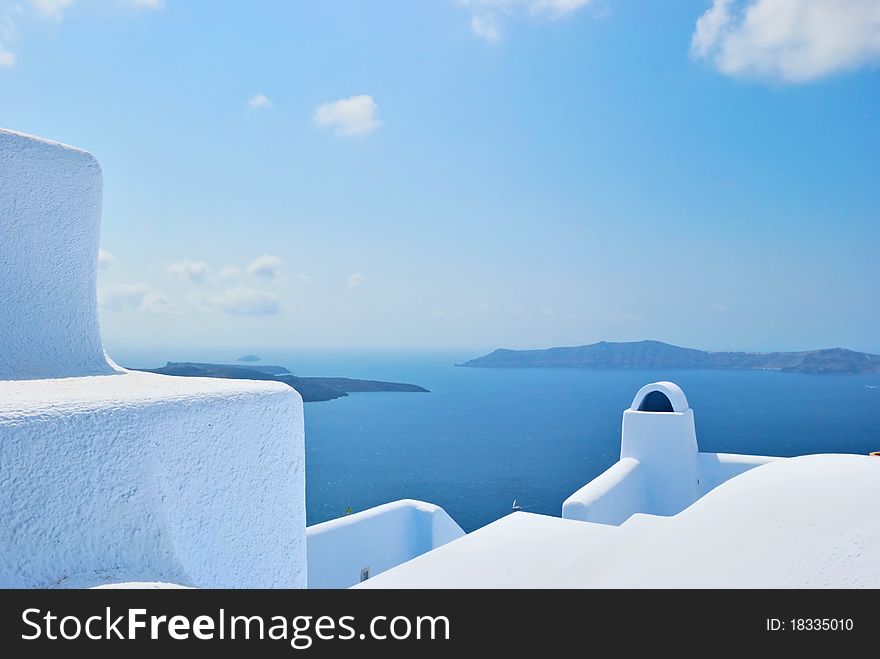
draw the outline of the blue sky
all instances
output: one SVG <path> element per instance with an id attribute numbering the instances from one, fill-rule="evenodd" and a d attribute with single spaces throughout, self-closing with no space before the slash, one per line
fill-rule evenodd
<path id="1" fill-rule="evenodd" d="M 105 197 L 99 296 L 105 341 L 111 349 L 180 347 L 369 348 L 530 347 L 650 338 L 707 349 L 801 349 L 836 346 L 880 352 L 880 71 L 880 2 L 872 0 L 686 0 L 673 3 L 612 0 L 253 1 L 159 0 L 0 0 L 0 124 L 92 150 L 104 167 Z"/>

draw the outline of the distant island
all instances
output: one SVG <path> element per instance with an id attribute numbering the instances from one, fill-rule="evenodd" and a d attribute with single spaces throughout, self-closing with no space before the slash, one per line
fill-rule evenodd
<path id="1" fill-rule="evenodd" d="M 430 391 L 417 385 L 345 378 L 297 377 L 284 367 L 267 365 L 235 365 L 183 362 L 169 362 L 163 367 L 152 369 L 130 369 L 166 375 L 194 377 L 204 377 L 280 381 L 296 389 L 302 397 L 304 402 L 313 402 L 328 401 L 346 396 L 350 393 L 371 392 L 415 392 L 424 393 Z"/>
<path id="2" fill-rule="evenodd" d="M 237 359 L 238 362 L 255 362 L 262 361 L 260 357 L 252 354 L 248 354 L 242 356 Z"/>
<path id="3" fill-rule="evenodd" d="M 560 347 L 537 350 L 519 350 L 499 349 L 487 355 L 456 365 L 461 367 L 514 368 L 538 367 L 551 368 L 615 369 L 704 369 L 768 370 L 792 373 L 815 374 L 880 374 L 880 355 L 858 352 L 841 348 L 824 349 L 798 352 L 710 352 L 681 347 L 657 341 L 646 340 L 635 342 L 603 342 L 573 347 Z"/>

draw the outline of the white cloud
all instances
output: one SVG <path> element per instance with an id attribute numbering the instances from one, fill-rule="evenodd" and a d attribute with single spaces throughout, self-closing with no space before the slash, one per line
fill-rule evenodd
<path id="1" fill-rule="evenodd" d="M 151 313 L 166 313 L 172 310 L 170 302 L 162 295 L 152 290 L 149 285 L 142 283 L 137 284 L 121 285 L 101 290 L 99 294 L 99 303 L 102 309 L 110 311 L 120 311 L 136 309 Z"/>
<path id="2" fill-rule="evenodd" d="M 55 20 L 61 20 L 65 11 L 73 2 L 73 0 L 30 0 L 30 3 L 41 16 Z"/>
<path id="3" fill-rule="evenodd" d="M 700 58 L 704 58 L 708 56 L 721 36 L 723 30 L 727 27 L 731 20 L 729 0 L 714 1 L 712 6 L 704 13 L 697 20 L 691 42 L 691 55 Z"/>
<path id="4" fill-rule="evenodd" d="M 359 287 L 363 285 L 365 281 L 365 277 L 360 273 L 354 273 L 349 276 L 347 283 L 347 288 L 355 288 Z"/>
<path id="5" fill-rule="evenodd" d="M 199 310 L 220 312 L 234 315 L 272 315 L 281 312 L 280 298 L 274 293 L 252 289 L 244 286 L 240 286 L 225 291 L 218 296 L 212 297 L 201 296 L 194 298 L 194 302 Z"/>
<path id="6" fill-rule="evenodd" d="M 168 269 L 172 274 L 194 281 L 204 281 L 207 277 L 209 273 L 209 267 L 207 263 L 200 261 L 190 261 L 187 260 L 171 264 Z"/>
<path id="7" fill-rule="evenodd" d="M 537 13 L 546 13 L 559 16 L 573 12 L 584 7 L 589 4 L 593 0 L 532 0 L 526 3 L 530 5 L 530 11 Z"/>
<path id="8" fill-rule="evenodd" d="M 348 137 L 367 135 L 383 125 L 376 117 L 378 106 L 372 97 L 368 95 L 359 95 L 348 98 L 322 104 L 316 108 L 314 117 L 315 123 L 319 126 L 332 128 L 335 134 Z"/>
<path id="9" fill-rule="evenodd" d="M 112 311 L 120 311 L 127 308 L 134 308 L 138 307 L 147 295 L 151 292 L 151 288 L 145 284 L 131 284 L 112 287 L 99 291 L 99 303 L 101 308 Z"/>
<path id="10" fill-rule="evenodd" d="M 465 7 L 471 11 L 471 30 L 478 37 L 492 43 L 500 41 L 502 37 L 502 30 L 501 26 L 502 18 L 525 14 L 540 18 L 558 19 L 585 7 L 590 4 L 593 0 L 457 0 L 457 4 Z"/>
<path id="11" fill-rule="evenodd" d="M 99 249 L 98 256 L 98 268 L 106 270 L 116 266 L 117 260 L 115 256 L 103 249 Z"/>
<path id="12" fill-rule="evenodd" d="M 221 279 L 226 280 L 234 279 L 240 276 L 242 271 L 238 266 L 233 265 L 223 266 L 218 275 Z"/>
<path id="13" fill-rule="evenodd" d="M 248 106 L 253 109 L 270 109 L 275 106 L 272 101 L 268 97 L 263 94 L 256 94 L 248 100 Z"/>
<path id="14" fill-rule="evenodd" d="M 262 277 L 269 279 L 279 279 L 281 275 L 280 269 L 284 261 L 280 257 L 266 254 L 263 254 L 250 263 L 247 268 L 249 274 Z"/>
<path id="15" fill-rule="evenodd" d="M 147 312 L 157 314 L 173 312 L 173 307 L 167 298 L 159 293 L 151 292 L 144 297 L 140 304 L 140 309 Z"/>
<path id="16" fill-rule="evenodd" d="M 15 43 L 19 36 L 19 25 L 26 26 L 35 19 L 41 19 L 60 23 L 69 9 L 75 5 L 74 0 L 0 0 L 0 68 L 12 68 L 16 63 L 16 57 L 15 53 L 7 49 L 9 42 Z M 137 9 L 150 10 L 158 10 L 164 8 L 166 0 L 89 0 L 80 4 L 87 6 L 90 5 L 97 6 L 104 4 L 126 5 Z"/>
<path id="17" fill-rule="evenodd" d="M 0 68 L 11 68 L 15 65 L 16 61 L 16 56 L 13 52 L 6 50 L 0 41 Z"/>
<path id="18" fill-rule="evenodd" d="M 500 41 L 501 37 L 501 31 L 497 19 L 491 15 L 486 15 L 474 14 L 471 19 L 471 28 L 474 34 L 490 43 L 494 43 Z"/>
<path id="19" fill-rule="evenodd" d="M 880 0 L 714 0 L 712 5 L 697 21 L 691 43 L 691 56 L 709 61 L 721 72 L 728 75 L 754 77 L 793 83 L 805 82 L 838 72 L 850 70 L 880 62 Z"/>

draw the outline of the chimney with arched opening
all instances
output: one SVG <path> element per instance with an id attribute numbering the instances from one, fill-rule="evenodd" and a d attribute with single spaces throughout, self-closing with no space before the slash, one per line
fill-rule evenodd
<path id="1" fill-rule="evenodd" d="M 657 382 L 645 386 L 637 393 L 629 409 L 624 412 L 621 445 L 621 459 L 629 457 L 636 458 L 645 470 L 646 491 L 651 492 L 651 510 L 657 514 L 676 514 L 699 497 L 698 468 L 698 448 L 696 438 L 693 412 L 682 389 L 672 382 Z"/>

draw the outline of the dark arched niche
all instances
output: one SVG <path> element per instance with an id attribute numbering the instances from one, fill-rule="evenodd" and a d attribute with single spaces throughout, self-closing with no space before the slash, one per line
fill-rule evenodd
<path id="1" fill-rule="evenodd" d="M 638 408 L 638 411 L 645 412 L 673 412 L 674 410 L 670 400 L 662 391 L 652 391 L 644 396 Z"/>

